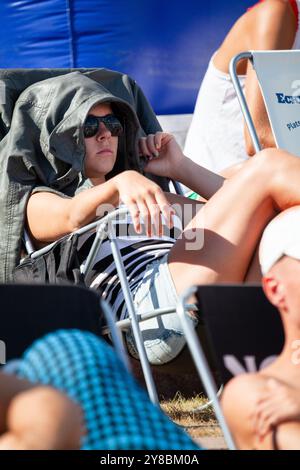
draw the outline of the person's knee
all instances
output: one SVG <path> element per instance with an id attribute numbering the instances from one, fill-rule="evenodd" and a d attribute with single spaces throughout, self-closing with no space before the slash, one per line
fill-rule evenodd
<path id="1" fill-rule="evenodd" d="M 245 167 L 247 172 L 247 177 L 254 180 L 257 188 L 259 188 L 259 184 L 261 181 L 261 185 L 266 191 L 268 186 L 270 186 L 270 192 L 274 185 L 281 184 L 281 180 L 286 178 L 287 172 L 289 168 L 293 168 L 294 164 L 299 165 L 299 159 L 288 152 L 277 148 L 268 148 L 262 150 L 250 159 Z"/>
<path id="2" fill-rule="evenodd" d="M 37 386 L 16 396 L 10 404 L 8 415 L 8 429 L 13 433 L 19 436 L 27 449 L 55 449 L 59 450 L 76 449 L 80 448 L 80 440 L 83 433 L 83 421 L 82 412 L 79 406 L 57 390 L 44 386 Z"/>
<path id="3" fill-rule="evenodd" d="M 282 155 L 287 152 L 279 150 L 275 148 L 266 148 L 255 154 L 249 161 L 249 166 L 255 169 L 256 170 L 261 171 L 266 168 L 270 171 L 270 168 L 275 165 L 276 165 L 279 157 L 282 158 Z"/>
<path id="4" fill-rule="evenodd" d="M 290 164 L 298 158 L 286 151 L 281 149 L 273 148 L 267 148 L 262 150 L 253 157 L 251 161 L 257 165 L 264 166 L 270 172 L 271 169 L 275 169 L 278 167 L 280 169 L 285 166 Z"/>
<path id="5" fill-rule="evenodd" d="M 171 361 L 178 356 L 186 344 L 186 341 L 182 326 L 178 317 L 177 313 L 171 313 L 158 318 L 145 321 L 140 323 L 142 336 L 146 352 L 149 362 L 153 365 L 162 365 Z M 134 357 L 138 358 L 137 346 L 131 329 L 126 333 L 126 340 L 129 353 Z M 197 325 L 197 318 L 192 312 L 190 316 L 195 326 Z"/>
<path id="6" fill-rule="evenodd" d="M 171 330 L 165 330 L 158 335 L 152 334 L 148 331 L 144 331 L 142 334 L 146 353 L 150 364 L 155 365 L 162 365 L 167 363 L 176 358 L 186 344 L 185 337 L 181 331 Z M 132 334 L 128 334 L 127 337 L 127 347 L 130 354 L 134 357 L 138 359 L 139 357 L 136 344 Z"/>

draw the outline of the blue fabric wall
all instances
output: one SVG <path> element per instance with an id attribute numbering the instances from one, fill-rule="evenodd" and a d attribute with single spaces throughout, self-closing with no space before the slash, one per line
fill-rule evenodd
<path id="1" fill-rule="evenodd" d="M 212 3 L 201 0 L 17 0 L 1 0 L 0 5 L 1 28 L 0 33 L 0 64 L 1 68 L 46 67 L 105 67 L 127 73 L 137 80 L 152 104 L 157 114 L 192 113 L 198 89 L 210 56 L 220 43 L 232 24 L 255 0 L 216 0 Z"/>

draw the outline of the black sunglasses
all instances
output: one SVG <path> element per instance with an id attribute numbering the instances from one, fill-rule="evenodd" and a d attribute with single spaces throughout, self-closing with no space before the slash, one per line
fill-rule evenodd
<path id="1" fill-rule="evenodd" d="M 100 125 L 101 121 L 110 132 L 113 137 L 118 136 L 118 137 L 122 135 L 124 131 L 121 123 L 117 117 L 113 113 L 105 116 L 101 117 L 100 116 L 88 115 L 85 121 L 83 128 L 83 133 L 85 138 L 89 138 L 93 137 L 97 134 L 99 130 Z"/>

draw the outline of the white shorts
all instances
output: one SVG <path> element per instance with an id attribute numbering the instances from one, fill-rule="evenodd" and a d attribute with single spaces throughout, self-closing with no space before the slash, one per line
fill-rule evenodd
<path id="1" fill-rule="evenodd" d="M 166 314 L 140 322 L 140 325 L 147 355 L 151 364 L 156 365 L 160 365 L 168 362 L 175 358 L 181 351 L 186 343 L 182 327 L 176 311 L 174 313 Z M 135 307 L 138 314 L 142 314 L 158 308 L 163 308 L 172 306 L 176 308 L 178 297 L 174 283 L 169 270 L 168 253 L 161 258 L 152 262 L 147 266 L 143 277 L 132 293 Z M 132 332 L 130 329 L 126 334 L 126 339 L 128 350 L 132 356 L 138 358 L 138 354 Z M 196 327 L 197 322 L 196 318 L 192 317 Z"/>

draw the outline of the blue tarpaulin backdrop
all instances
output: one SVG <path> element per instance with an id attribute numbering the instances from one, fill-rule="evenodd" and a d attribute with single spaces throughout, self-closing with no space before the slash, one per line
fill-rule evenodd
<path id="1" fill-rule="evenodd" d="M 176 114 L 192 112 L 199 86 L 210 56 L 220 43 L 232 24 L 255 0 L 217 0 L 210 2 L 198 0 L 20 0 L 1 0 L 0 5 L 1 26 L 0 31 L 0 68 L 52 67 L 105 67 L 129 74 L 140 84 L 155 110 L 157 114 Z"/>

